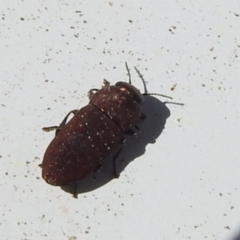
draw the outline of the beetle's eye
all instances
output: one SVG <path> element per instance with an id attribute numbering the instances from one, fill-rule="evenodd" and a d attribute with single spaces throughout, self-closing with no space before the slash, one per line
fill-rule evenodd
<path id="1" fill-rule="evenodd" d="M 143 101 L 143 97 L 140 91 L 132 85 L 128 83 L 124 82 L 120 82 L 116 83 L 116 85 L 117 87 L 125 89 L 132 94 L 135 99 L 138 103 L 142 103 Z"/>

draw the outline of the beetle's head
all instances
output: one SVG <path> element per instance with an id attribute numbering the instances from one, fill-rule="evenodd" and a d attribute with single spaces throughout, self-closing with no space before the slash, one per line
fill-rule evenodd
<path id="1" fill-rule="evenodd" d="M 127 91 L 128 93 L 132 95 L 133 99 L 137 102 L 141 104 L 143 101 L 143 97 L 140 91 L 132 85 L 128 83 L 124 82 L 117 82 L 116 85 L 121 91 Z"/>

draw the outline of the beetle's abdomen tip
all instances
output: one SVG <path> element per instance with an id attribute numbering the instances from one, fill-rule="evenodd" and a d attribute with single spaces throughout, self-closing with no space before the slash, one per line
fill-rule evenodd
<path id="1" fill-rule="evenodd" d="M 42 176 L 42 178 L 49 184 L 55 186 L 59 185 L 57 183 L 57 179 L 53 176 L 51 174 L 45 173 L 43 171 Z"/>

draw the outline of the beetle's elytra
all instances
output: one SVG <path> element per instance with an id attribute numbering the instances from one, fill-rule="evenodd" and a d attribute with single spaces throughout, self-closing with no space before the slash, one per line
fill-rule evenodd
<path id="1" fill-rule="evenodd" d="M 101 166 L 102 161 L 122 143 L 124 139 L 124 134 L 135 127 L 140 120 L 142 113 L 143 96 L 138 89 L 131 85 L 131 83 L 121 82 L 111 85 L 105 80 L 104 85 L 100 90 L 94 89 L 90 90 L 88 95 L 90 100 L 88 105 L 79 110 L 71 111 L 74 115 L 70 122 L 66 123 L 68 115 L 58 127 L 54 127 L 44 128 L 48 130 L 56 129 L 56 135 L 48 147 L 45 153 L 42 164 L 42 176 L 49 184 L 57 186 L 62 186 L 77 182 Z M 127 69 L 130 77 L 129 69 Z"/>

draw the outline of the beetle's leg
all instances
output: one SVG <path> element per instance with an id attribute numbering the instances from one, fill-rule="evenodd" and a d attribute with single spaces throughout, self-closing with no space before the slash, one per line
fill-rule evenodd
<path id="1" fill-rule="evenodd" d="M 131 128 L 126 132 L 125 133 L 125 134 L 130 135 L 138 136 L 141 135 L 141 132 L 138 126 L 136 124 L 135 126 Z"/>
<path id="2" fill-rule="evenodd" d="M 59 128 L 59 126 L 52 126 L 50 127 L 43 127 L 42 130 L 47 132 L 55 130 Z"/>
<path id="3" fill-rule="evenodd" d="M 73 198 L 77 199 L 78 197 L 78 192 L 77 194 L 78 187 L 78 183 L 75 183 L 73 189 Z"/>
<path id="4" fill-rule="evenodd" d="M 102 163 L 98 163 L 100 164 L 93 170 L 94 173 L 98 172 L 101 167 L 102 167 Z"/>
<path id="5" fill-rule="evenodd" d="M 60 124 L 58 128 L 57 128 L 55 132 L 55 137 L 57 135 L 66 124 L 68 118 L 70 114 L 76 115 L 75 114 L 79 111 L 77 110 L 73 110 L 69 112 Z"/>
<path id="6" fill-rule="evenodd" d="M 123 146 L 124 145 L 126 141 L 124 137 L 121 141 L 121 145 L 120 148 L 116 153 L 113 158 L 113 173 L 116 179 L 117 178 L 118 178 L 120 174 L 118 173 L 116 165 L 116 161 L 122 150 Z"/>
<path id="7" fill-rule="evenodd" d="M 69 112 L 60 124 L 59 126 L 44 127 L 41 129 L 47 132 L 54 130 L 56 130 L 55 135 L 57 135 L 64 125 L 65 125 L 70 114 L 74 114 L 74 115 L 76 114 L 78 110 L 73 110 Z"/>
<path id="8" fill-rule="evenodd" d="M 100 90 L 98 89 L 90 89 L 88 93 L 88 97 L 91 101 L 92 96 L 98 91 Z"/>
<path id="9" fill-rule="evenodd" d="M 75 114 L 79 111 L 77 110 L 73 110 L 69 112 L 60 124 L 59 127 L 60 128 L 61 128 L 66 125 L 67 120 L 70 114 L 76 115 Z"/>
<path id="10" fill-rule="evenodd" d="M 121 147 L 114 156 L 113 159 L 113 173 L 115 178 L 118 178 L 120 174 L 117 172 L 116 163 L 116 161 L 118 157 L 122 150 L 122 147 Z"/>
<path id="11" fill-rule="evenodd" d="M 128 135 L 133 135 L 138 136 L 142 133 L 141 132 L 138 126 L 136 124 L 135 126 L 131 128 L 126 132 L 124 133 Z M 142 113 L 141 112 L 140 120 L 144 120 L 146 117 L 146 115 Z"/>
<path id="12" fill-rule="evenodd" d="M 142 113 L 141 112 L 140 120 L 144 120 L 146 117 L 146 115 Z"/>

